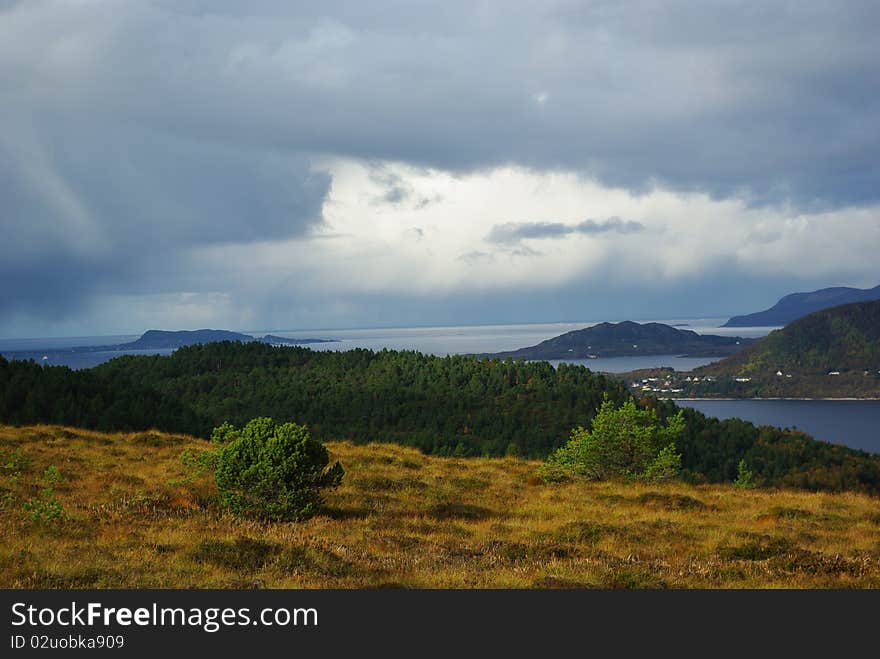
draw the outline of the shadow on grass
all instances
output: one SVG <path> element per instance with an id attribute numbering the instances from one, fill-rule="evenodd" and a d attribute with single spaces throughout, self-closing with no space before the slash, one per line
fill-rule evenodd
<path id="1" fill-rule="evenodd" d="M 473 521 L 480 521 L 488 519 L 496 515 L 492 510 L 483 507 L 459 502 L 442 502 L 430 506 L 425 513 L 429 517 L 439 520 L 457 519 L 461 519 Z"/>

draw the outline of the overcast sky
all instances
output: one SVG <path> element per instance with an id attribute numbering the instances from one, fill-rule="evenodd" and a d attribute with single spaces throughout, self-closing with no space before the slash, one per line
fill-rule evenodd
<path id="1" fill-rule="evenodd" d="M 245 330 L 722 316 L 765 308 L 785 293 L 834 285 L 873 286 L 880 283 L 880 8 L 878 2 L 612 0 L 589 2 L 396 1 L 184 0 L 130 2 L 121 0 L 0 1 L 0 337 L 84 335 L 211 327 Z"/>

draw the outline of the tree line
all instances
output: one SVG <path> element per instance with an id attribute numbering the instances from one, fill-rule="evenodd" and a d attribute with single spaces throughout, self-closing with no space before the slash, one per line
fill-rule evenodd
<path id="1" fill-rule="evenodd" d="M 379 441 L 410 445 L 430 454 L 468 457 L 511 455 L 542 459 L 567 442 L 573 427 L 587 427 L 606 398 L 618 406 L 631 398 L 624 383 L 581 366 L 455 356 L 438 357 L 411 351 L 382 350 L 316 351 L 302 347 L 276 347 L 255 343 L 223 342 L 184 347 L 169 356 L 121 356 L 94 368 L 80 371 L 0 358 L 0 421 L 11 424 L 56 423 L 107 431 L 131 431 L 152 428 L 209 437 L 212 429 L 226 421 L 241 427 L 256 416 L 305 424 L 314 437 L 322 441 L 348 439 L 361 443 Z M 880 493 L 880 456 L 817 441 L 799 432 L 755 425 L 739 420 L 718 420 L 685 408 L 685 427 L 675 444 L 681 454 L 682 476 L 694 482 L 733 482 L 741 459 L 748 463 L 758 483 L 830 490 L 852 489 Z M 661 420 L 676 415 L 678 406 L 646 395 L 637 401 L 641 409 L 654 409 Z"/>

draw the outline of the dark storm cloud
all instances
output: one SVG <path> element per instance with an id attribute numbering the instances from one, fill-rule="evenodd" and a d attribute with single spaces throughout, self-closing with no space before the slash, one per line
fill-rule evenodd
<path id="1" fill-rule="evenodd" d="M 84 304 L 90 295 L 185 290 L 202 280 L 199 290 L 219 282 L 186 266 L 187 250 L 218 244 L 257 242 L 301 237 L 321 221 L 321 207 L 329 186 L 329 177 L 324 172 L 312 172 L 308 160 L 300 155 L 239 148 L 146 131 L 101 130 L 87 124 L 55 136 L 50 147 L 24 137 L 17 147 L 0 141 L 0 192 L 4 201 L 2 225 L 4 240 L 0 248 L 0 311 L 23 311 L 53 318 Z"/>
<path id="2" fill-rule="evenodd" d="M 486 238 L 487 242 L 500 243 L 515 243 L 524 239 L 547 238 L 560 238 L 571 234 L 594 235 L 612 232 L 620 234 L 627 234 L 640 232 L 645 230 L 645 226 L 639 222 L 612 217 L 602 221 L 586 220 L 574 225 L 551 222 L 506 223 L 493 226 Z"/>
<path id="3" fill-rule="evenodd" d="M 177 286 L 209 286 L 214 274 L 187 269 L 187 252 L 209 245 L 301 238 L 319 224 L 330 181 L 312 167 L 319 156 L 339 156 L 394 161 L 464 172 L 504 165 L 577 172 L 637 192 L 656 186 L 743 198 L 754 204 L 785 203 L 796 209 L 835 208 L 880 202 L 880 5 L 870 1 L 812 2 L 470 2 L 418 3 L 389 0 L 309 3 L 164 0 L 151 3 L 0 2 L 0 231 L 0 314 L 40 312 L 47 316 L 78 305 L 97 292 L 146 291 L 165 262 L 172 262 Z M 383 201 L 397 204 L 408 198 L 406 187 L 390 185 Z M 534 229 L 550 237 L 562 225 Z"/>

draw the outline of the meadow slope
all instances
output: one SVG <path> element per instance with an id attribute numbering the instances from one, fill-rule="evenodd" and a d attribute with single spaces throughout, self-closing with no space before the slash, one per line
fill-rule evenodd
<path id="1" fill-rule="evenodd" d="M 160 433 L 106 434 L 56 426 L 0 427 L 0 586 L 7 588 L 362 588 L 385 587 L 448 588 L 821 588 L 880 588 L 880 499 L 853 493 L 814 493 L 792 490 L 742 490 L 726 485 L 644 484 L 620 482 L 543 485 L 529 479 L 538 463 L 514 458 L 439 458 L 397 445 L 332 442 L 326 445 L 347 471 L 341 487 L 329 495 L 325 512 L 303 523 L 262 523 L 238 518 L 219 508 L 211 476 L 194 477 L 179 459 L 183 451 L 210 448 L 210 443 L 193 437 Z M 31 501 L 47 517 L 55 500 L 64 510 L 57 520 L 36 519 Z"/>

